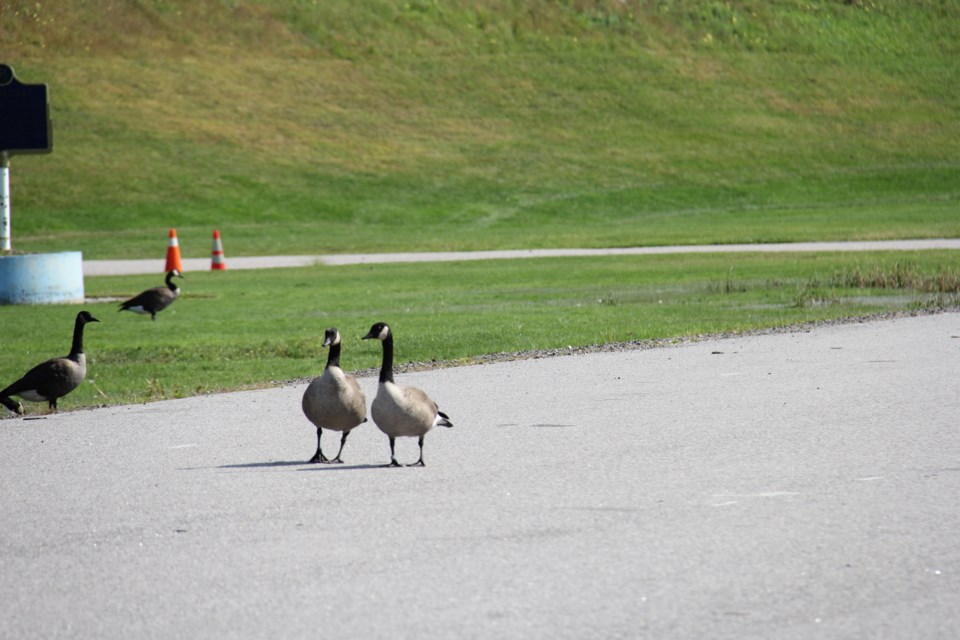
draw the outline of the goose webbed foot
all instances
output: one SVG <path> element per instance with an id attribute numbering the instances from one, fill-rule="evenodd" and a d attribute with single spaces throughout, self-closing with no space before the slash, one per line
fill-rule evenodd
<path id="1" fill-rule="evenodd" d="M 318 450 L 311 459 L 306 462 L 313 464 L 322 463 L 329 463 L 330 461 L 322 452 Z"/>
<path id="2" fill-rule="evenodd" d="M 327 463 L 332 464 L 343 464 L 343 462 L 339 455 L 337 457 L 331 460 L 328 460 Z"/>
<path id="3" fill-rule="evenodd" d="M 394 458 L 392 458 L 390 463 L 386 465 L 383 465 L 387 468 L 396 467 L 398 468 L 403 466 Z"/>

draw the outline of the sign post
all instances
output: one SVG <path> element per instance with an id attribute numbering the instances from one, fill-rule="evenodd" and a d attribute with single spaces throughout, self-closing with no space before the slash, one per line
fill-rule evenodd
<path id="1" fill-rule="evenodd" d="M 10 224 L 9 173 L 9 160 L 7 152 L 0 152 L 0 251 L 11 251 Z"/>
<path id="2" fill-rule="evenodd" d="M 52 151 L 52 130 L 49 113 L 48 90 L 45 84 L 30 85 L 22 83 L 15 77 L 14 70 L 8 65 L 0 63 L 0 252 L 12 250 L 11 235 L 9 169 L 11 156 L 15 154 L 29 154 L 48 153 Z"/>

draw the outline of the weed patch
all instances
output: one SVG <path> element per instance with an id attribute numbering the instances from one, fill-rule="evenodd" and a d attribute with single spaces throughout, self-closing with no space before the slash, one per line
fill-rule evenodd
<path id="1" fill-rule="evenodd" d="M 925 293 L 960 293 L 960 271 L 944 266 L 932 272 L 922 270 L 916 263 L 899 261 L 891 266 L 885 265 L 864 266 L 859 264 L 850 269 L 834 274 L 830 281 L 831 286 L 837 287 L 912 290 Z"/>

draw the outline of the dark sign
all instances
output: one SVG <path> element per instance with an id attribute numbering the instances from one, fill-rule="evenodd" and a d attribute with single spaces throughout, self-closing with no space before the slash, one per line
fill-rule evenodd
<path id="1" fill-rule="evenodd" d="M 52 129 L 49 116 L 47 85 L 43 84 L 34 85 L 24 84 L 17 80 L 11 67 L 0 63 L 0 152 L 9 155 L 20 153 L 49 153 L 52 149 Z"/>

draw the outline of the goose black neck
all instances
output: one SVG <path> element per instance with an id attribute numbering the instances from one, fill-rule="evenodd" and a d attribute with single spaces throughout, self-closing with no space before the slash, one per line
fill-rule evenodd
<path id="1" fill-rule="evenodd" d="M 83 340 L 84 322 L 79 316 L 75 322 L 71 352 L 71 355 L 78 355 L 83 353 Z"/>
<path id="2" fill-rule="evenodd" d="M 382 342 L 383 346 L 383 356 L 382 365 L 379 378 L 380 383 L 390 382 L 394 382 L 393 373 L 393 338 L 392 334 L 388 334 Z"/>
<path id="3" fill-rule="evenodd" d="M 177 291 L 177 286 L 172 282 L 173 276 L 172 272 L 168 273 L 165 280 L 166 284 L 171 291 Z"/>
<path id="4" fill-rule="evenodd" d="M 326 369 L 332 366 L 340 368 L 341 343 L 330 344 L 328 358 L 326 364 Z"/>

